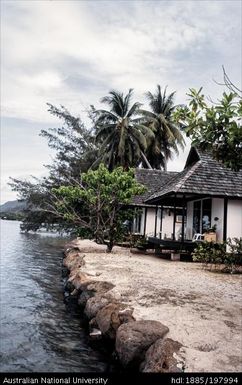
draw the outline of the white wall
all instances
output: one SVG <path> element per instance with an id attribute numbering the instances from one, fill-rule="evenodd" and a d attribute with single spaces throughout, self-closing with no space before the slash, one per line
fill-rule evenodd
<path id="1" fill-rule="evenodd" d="M 173 224 L 174 216 L 173 212 L 170 211 L 172 210 L 166 209 L 163 210 L 162 228 L 162 238 L 171 238 L 173 231 Z"/>
<path id="2" fill-rule="evenodd" d="M 217 240 L 218 242 L 222 242 L 223 240 L 223 229 L 224 219 L 223 221 L 224 213 L 224 199 L 222 198 L 213 198 L 212 201 L 212 205 L 211 222 L 211 226 L 214 226 L 216 223 L 216 230 Z M 215 221 L 214 219 L 215 217 L 219 218 L 218 221 Z"/>
<path id="3" fill-rule="evenodd" d="M 162 227 L 162 238 L 166 238 L 165 237 L 169 238 L 172 236 L 173 230 L 173 221 L 174 215 L 172 211 L 164 208 L 163 210 Z M 146 229 L 145 234 L 149 236 L 154 236 L 155 226 L 155 219 L 156 209 L 154 208 L 147 208 Z M 160 237 L 161 214 L 161 209 L 159 208 L 157 213 L 157 217 L 156 236 Z M 182 223 L 177 223 L 175 229 L 176 237 L 178 236 L 179 232 L 181 232 Z"/>
<path id="4" fill-rule="evenodd" d="M 238 237 L 238 238 L 242 237 L 242 200 L 230 200 L 228 201 L 227 222 L 227 238 L 229 238 Z"/>
<path id="5" fill-rule="evenodd" d="M 147 208 L 146 226 L 146 229 L 145 234 L 148 235 L 152 236 L 154 235 L 155 225 L 155 215 L 156 209 L 154 208 Z M 157 225 L 157 232 L 159 228 L 158 222 Z"/>

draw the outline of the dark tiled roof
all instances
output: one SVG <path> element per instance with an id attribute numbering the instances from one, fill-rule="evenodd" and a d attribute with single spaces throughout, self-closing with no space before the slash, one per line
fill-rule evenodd
<path id="1" fill-rule="evenodd" d="M 137 196 L 134 197 L 132 203 L 135 204 L 139 205 L 144 204 L 147 199 L 153 194 L 158 191 L 160 191 L 162 187 L 168 183 L 174 176 L 178 174 L 177 172 L 166 172 L 162 170 L 141 169 L 137 168 L 136 170 L 135 168 L 135 177 L 138 182 L 143 185 L 147 188 L 147 190 L 144 194 Z"/>
<path id="2" fill-rule="evenodd" d="M 212 158 L 211 154 L 206 151 L 202 152 L 192 147 L 188 159 L 185 169 L 173 178 L 162 188 L 158 191 L 154 193 L 147 199 L 147 203 L 157 198 L 170 193 L 187 193 L 204 195 L 237 197 L 242 198 L 242 170 L 236 172 L 227 168 L 221 163 Z"/>

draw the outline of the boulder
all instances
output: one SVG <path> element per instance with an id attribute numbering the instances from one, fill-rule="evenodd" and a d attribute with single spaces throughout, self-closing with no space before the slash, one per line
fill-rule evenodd
<path id="1" fill-rule="evenodd" d="M 95 296 L 88 299 L 85 307 L 84 312 L 88 319 L 90 319 L 96 316 L 97 312 L 109 303 L 110 303 L 110 299 L 100 295 L 95 295 Z"/>
<path id="2" fill-rule="evenodd" d="M 95 318 L 92 318 L 89 322 L 89 336 L 92 341 L 101 340 L 102 336 L 102 334 L 99 328 L 98 327 L 97 323 Z"/>
<path id="3" fill-rule="evenodd" d="M 97 294 L 95 293 L 101 294 L 105 293 L 114 288 L 115 285 L 109 282 L 105 281 L 93 281 L 87 286 L 86 291 L 92 292 L 93 295 Z"/>
<path id="4" fill-rule="evenodd" d="M 84 290 L 79 296 L 78 301 L 78 305 L 83 308 L 85 307 L 88 300 L 90 298 L 90 294 Z"/>
<path id="5" fill-rule="evenodd" d="M 80 249 L 76 246 L 70 243 L 68 245 L 67 243 L 65 250 L 64 249 L 64 254 L 66 257 L 71 256 L 75 254 L 80 253 Z"/>
<path id="6" fill-rule="evenodd" d="M 69 293 L 73 291 L 75 288 L 75 287 L 71 281 L 67 280 L 65 283 L 64 287 L 64 291 Z"/>
<path id="7" fill-rule="evenodd" d="M 108 291 L 108 292 L 100 294 L 98 293 L 92 297 L 87 300 L 84 312 L 88 319 L 90 319 L 96 316 L 97 312 L 103 308 L 105 306 L 110 303 L 119 303 L 121 298 L 121 295 L 114 289 L 112 289 Z"/>
<path id="8" fill-rule="evenodd" d="M 118 356 L 121 363 L 124 367 L 138 366 L 143 360 L 146 352 L 149 347 L 158 339 L 163 338 L 165 334 L 169 331 L 168 327 L 157 321 L 149 320 L 140 320 L 123 324 L 119 327 L 117 332 L 116 339 L 116 351 Z"/>
<path id="9" fill-rule="evenodd" d="M 112 283 L 104 281 L 94 281 L 94 280 L 89 282 L 87 280 L 86 284 L 84 281 L 83 283 L 80 287 L 81 291 L 82 291 L 79 297 L 78 302 L 79 305 L 85 307 L 86 303 L 87 303 L 88 299 L 96 295 L 97 292 L 100 296 L 112 289 L 114 286 Z"/>
<path id="10" fill-rule="evenodd" d="M 89 322 L 89 332 L 93 329 L 95 328 L 96 330 L 98 327 L 98 325 L 96 321 L 96 318 L 92 318 Z"/>
<path id="11" fill-rule="evenodd" d="M 96 316 L 96 320 L 98 327 L 101 331 L 104 337 L 114 340 L 116 336 L 117 329 L 124 323 L 127 323 L 135 320 L 132 314 L 134 309 L 128 308 L 125 304 L 115 303 L 110 303 L 103 307 L 97 312 Z"/>
<path id="12" fill-rule="evenodd" d="M 63 266 L 62 269 L 62 278 L 67 278 L 69 276 L 70 272 L 71 271 L 67 268 Z"/>
<path id="13" fill-rule="evenodd" d="M 82 291 L 83 290 L 85 290 L 87 286 L 93 282 L 94 282 L 93 278 L 92 278 L 88 275 L 78 270 L 78 271 L 71 272 L 71 274 L 68 280 L 68 281 L 72 283 L 74 287 Z"/>
<path id="14" fill-rule="evenodd" d="M 79 268 L 85 265 L 85 259 L 84 261 L 85 255 L 79 252 L 75 251 L 76 252 L 70 253 L 63 259 L 63 266 L 69 268 L 67 269 L 72 270 L 75 268 Z"/>
<path id="15" fill-rule="evenodd" d="M 182 372 L 182 368 L 184 365 L 182 358 L 178 354 L 180 349 L 182 345 L 178 342 L 168 338 L 166 339 L 158 339 L 154 344 L 150 346 L 146 353 L 145 358 L 140 367 L 140 372 L 164 373 L 169 373 Z"/>

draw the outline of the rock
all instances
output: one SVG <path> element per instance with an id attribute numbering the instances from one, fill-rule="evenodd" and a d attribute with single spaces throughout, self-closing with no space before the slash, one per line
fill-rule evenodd
<path id="1" fill-rule="evenodd" d="M 112 289 L 114 286 L 113 284 L 105 281 L 94 281 L 94 280 L 90 282 L 87 282 L 81 285 L 80 288 L 83 292 L 81 293 L 78 301 L 79 305 L 84 307 L 86 304 L 89 298 L 93 297 L 97 292 L 100 296 Z"/>
<path id="2" fill-rule="evenodd" d="M 146 353 L 145 358 L 140 367 L 140 371 L 144 372 L 161 373 L 167 373 L 182 372 L 182 368 L 184 365 L 183 358 L 179 357 L 178 353 L 182 345 L 178 342 L 168 338 L 166 339 L 158 339 L 154 344 L 150 346 Z"/>
<path id="3" fill-rule="evenodd" d="M 63 266 L 69 268 L 67 269 L 72 270 L 75 268 L 80 268 L 85 265 L 85 259 L 84 261 L 85 255 L 83 254 L 79 252 L 81 251 L 76 251 L 68 254 L 63 260 Z"/>
<path id="4" fill-rule="evenodd" d="M 98 327 L 97 323 L 95 318 L 92 318 L 89 323 L 89 336 L 92 341 L 101 340 L 102 336 L 102 334 L 99 328 Z"/>
<path id="5" fill-rule="evenodd" d="M 88 291 L 92 292 L 94 296 L 96 293 L 101 294 L 105 293 L 107 292 L 115 287 L 115 285 L 109 282 L 105 281 L 94 281 L 88 285 L 86 289 Z"/>
<path id="6" fill-rule="evenodd" d="M 110 299 L 100 295 L 95 295 L 95 296 L 88 299 L 85 307 L 84 312 L 88 319 L 90 319 L 96 316 L 97 312 L 105 306 L 110 302 Z"/>
<path id="7" fill-rule="evenodd" d="M 85 307 L 87 302 L 90 297 L 90 294 L 88 292 L 84 291 L 79 295 L 78 301 L 78 305 L 83 308 Z"/>
<path id="8" fill-rule="evenodd" d="M 88 319 L 90 319 L 96 316 L 97 312 L 103 308 L 103 307 L 112 302 L 113 303 L 119 303 L 121 299 L 121 295 L 114 288 L 103 294 L 97 294 L 87 300 L 84 312 Z"/>
<path id="9" fill-rule="evenodd" d="M 146 350 L 158 339 L 163 338 L 165 334 L 169 331 L 168 327 L 157 321 L 149 320 L 141 320 L 127 323 L 121 325 L 118 329 L 116 337 L 116 351 L 118 356 L 121 363 L 124 367 L 131 366 L 135 366 L 139 365 L 144 358 Z"/>
<path id="10" fill-rule="evenodd" d="M 110 339 L 115 339 L 117 330 L 121 324 L 129 322 L 134 321 L 134 317 L 132 315 L 133 309 L 127 307 L 126 305 L 118 303 L 110 303 L 103 307 L 97 312 L 96 317 L 96 321 L 99 328 L 104 336 Z"/>
<path id="11" fill-rule="evenodd" d="M 72 255 L 72 254 L 80 252 L 80 251 L 79 247 L 75 244 L 71 242 L 71 243 L 66 244 L 65 250 L 64 251 L 64 255 L 67 256 Z"/>
<path id="12" fill-rule="evenodd" d="M 94 281 L 91 277 L 84 273 L 78 270 L 79 271 L 72 272 L 68 280 L 70 282 L 74 285 L 74 287 L 80 290 L 85 290 L 88 285 L 94 282 Z"/>
<path id="13" fill-rule="evenodd" d="M 71 292 L 75 289 L 75 287 L 72 282 L 71 282 L 68 280 L 67 280 L 64 286 L 64 291 L 66 291 L 70 293 Z"/>
<path id="14" fill-rule="evenodd" d="M 98 326 L 97 323 L 96 318 L 92 318 L 89 322 L 89 333 L 92 329 L 96 328 L 97 330 Z"/>
<path id="15" fill-rule="evenodd" d="M 67 278 L 69 276 L 70 272 L 71 271 L 67 268 L 63 266 L 62 269 L 62 278 Z"/>

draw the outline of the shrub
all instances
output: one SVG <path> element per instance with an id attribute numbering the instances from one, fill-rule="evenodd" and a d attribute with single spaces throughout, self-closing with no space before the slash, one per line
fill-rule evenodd
<path id="1" fill-rule="evenodd" d="M 230 238 L 225 242 L 221 243 L 207 242 L 203 242 L 199 243 L 192 254 L 193 260 L 194 261 L 203 263 L 204 267 L 210 267 L 210 270 L 215 269 L 221 269 L 222 266 L 222 271 L 233 273 L 237 271 L 242 264 L 242 238 Z M 225 250 L 227 246 L 227 251 Z"/>

